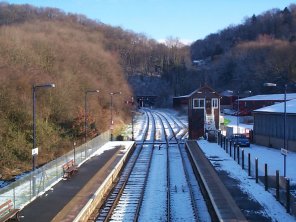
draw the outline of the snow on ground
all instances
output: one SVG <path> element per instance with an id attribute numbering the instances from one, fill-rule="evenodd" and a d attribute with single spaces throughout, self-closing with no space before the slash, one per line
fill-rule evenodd
<path id="1" fill-rule="evenodd" d="M 253 144 L 252 143 L 250 148 L 243 149 L 245 150 L 245 155 L 248 155 L 248 153 L 251 153 L 251 158 L 252 160 L 256 158 L 258 158 L 259 170 L 259 174 L 263 176 L 264 170 L 264 164 L 267 163 L 268 167 L 268 171 L 270 175 L 275 175 L 276 170 L 280 170 L 280 175 L 283 176 L 284 168 L 284 157 L 278 149 L 270 148 Z M 290 179 L 292 184 L 296 184 L 296 172 L 295 168 L 296 158 L 296 153 L 294 152 L 289 152 L 287 156 L 286 157 L 286 165 L 287 169 L 286 173 L 286 177 Z"/>
<path id="2" fill-rule="evenodd" d="M 214 156 L 219 159 L 219 168 L 222 170 L 227 172 L 231 177 L 236 179 L 240 181 L 240 186 L 243 191 L 249 194 L 250 197 L 256 200 L 265 208 L 266 214 L 270 217 L 275 221 L 283 221 L 287 222 L 291 221 L 295 221 L 294 217 L 286 213 L 285 209 L 280 203 L 276 201 L 275 197 L 270 193 L 265 191 L 263 186 L 257 183 L 253 180 L 249 179 L 248 175 L 246 171 L 242 170 L 241 166 L 236 163 L 220 146 L 215 143 L 210 143 L 204 140 L 199 140 L 198 143 L 205 154 L 209 158 Z"/>
<path id="3" fill-rule="evenodd" d="M 192 206 L 190 193 L 187 181 L 185 175 L 181 155 L 176 145 L 172 145 L 169 147 L 170 175 L 170 186 L 171 188 L 170 193 L 171 217 L 172 221 L 195 221 L 193 216 L 194 214 Z"/>
<path id="4" fill-rule="evenodd" d="M 134 142 L 132 141 L 111 141 L 113 142 L 108 142 L 101 147 L 95 152 L 90 156 L 90 158 L 94 156 L 98 156 L 105 152 L 106 151 L 116 148 L 120 147 L 122 148 L 121 152 L 126 152 L 132 146 Z"/>
<path id="5" fill-rule="evenodd" d="M 227 126 L 229 127 L 233 127 L 233 130 L 235 134 L 237 131 L 237 116 L 225 115 L 224 114 L 224 119 L 226 119 L 230 120 L 229 124 Z M 245 130 L 243 129 L 253 129 L 253 124 L 251 124 L 239 123 L 239 132 L 244 132 Z"/>
<path id="6" fill-rule="evenodd" d="M 283 175 L 284 169 L 284 158 L 279 149 L 271 148 L 254 144 L 251 144 L 250 150 L 249 148 L 245 148 L 245 155 L 248 155 L 248 153 L 251 153 L 251 158 L 253 162 L 252 161 L 253 165 L 254 163 L 253 159 L 258 158 L 259 168 L 259 175 L 263 175 L 264 171 L 264 164 L 267 163 L 268 165 L 268 171 L 270 175 L 275 175 L 276 170 L 280 170 L 280 175 Z M 286 173 L 286 177 L 290 178 L 291 180 L 291 184 L 296 184 L 296 172 L 295 167 L 296 157 L 296 153 L 294 152 L 290 152 L 290 150 L 286 158 L 287 162 L 286 163 L 287 170 Z M 237 125 L 237 117 L 235 116 L 231 116 L 227 115 L 223 117 L 231 121 L 227 126 L 229 126 L 234 128 L 234 132 L 236 132 Z M 240 131 L 244 131 L 245 128 L 249 129 L 253 129 L 253 125 L 251 124 L 241 124 L 240 122 L 239 126 L 242 130 Z"/>
<path id="7" fill-rule="evenodd" d="M 165 179 L 166 177 L 166 149 L 162 148 L 159 150 L 156 146 L 153 153 L 151 165 L 143 200 L 142 205 L 140 212 L 139 221 L 165 221 L 166 219 L 166 205 L 166 201 L 167 189 L 166 191 L 167 183 Z"/>

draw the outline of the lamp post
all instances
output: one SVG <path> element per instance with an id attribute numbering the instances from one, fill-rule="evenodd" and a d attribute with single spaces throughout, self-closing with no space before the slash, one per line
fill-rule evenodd
<path id="1" fill-rule="evenodd" d="M 84 103 L 85 102 L 84 106 L 85 104 L 84 109 L 85 107 L 84 114 L 84 118 L 85 116 L 84 123 L 84 141 L 86 144 L 87 138 L 87 97 L 88 93 L 99 93 L 99 90 L 86 90 L 85 93 L 85 97 L 84 101 L 85 99 Z"/>
<path id="2" fill-rule="evenodd" d="M 283 155 L 284 157 L 284 177 L 286 177 L 286 157 L 287 153 L 286 138 L 286 125 L 287 113 L 286 108 L 287 92 L 287 84 L 285 84 L 284 87 L 284 122 L 283 126 L 284 130 L 283 147 L 284 151 Z M 275 87 L 278 85 L 274 83 L 264 83 L 264 86 L 271 87 Z"/>
<path id="3" fill-rule="evenodd" d="M 54 88 L 55 86 L 55 84 L 50 83 L 48 84 L 41 84 L 35 85 L 35 83 L 32 87 L 33 111 L 33 140 L 32 157 L 33 155 L 32 164 L 32 170 L 34 171 L 36 167 L 36 158 L 38 154 L 38 148 L 36 146 L 36 92 L 38 88 Z"/>
<path id="4" fill-rule="evenodd" d="M 118 95 L 122 93 L 120 92 L 111 92 L 110 95 L 110 101 L 111 99 L 110 104 L 111 119 L 110 122 L 110 141 L 113 141 L 113 97 L 114 95 Z"/>

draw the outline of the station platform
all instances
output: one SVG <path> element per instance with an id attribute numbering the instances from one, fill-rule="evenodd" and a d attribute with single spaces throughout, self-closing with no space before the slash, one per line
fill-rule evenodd
<path id="1" fill-rule="evenodd" d="M 237 205 L 229 191 L 219 177 L 217 173 L 198 145 L 195 140 L 191 140 L 186 142 L 186 148 L 189 154 L 192 161 L 193 166 L 197 171 L 204 187 L 209 198 L 212 206 L 215 212 L 216 219 L 219 221 L 247 221 L 247 220 Z"/>
<path id="2" fill-rule="evenodd" d="M 23 208 L 19 214 L 21 218 L 20 221 L 28 222 L 37 221 L 73 221 L 79 213 L 110 173 L 123 157 L 126 151 L 125 145 L 119 146 L 118 145 L 113 148 L 105 151 L 102 154 L 92 157 L 78 168 L 78 173 L 74 175 L 70 179 L 62 180 L 45 193 Z M 109 142 L 111 147 L 113 142 Z"/>

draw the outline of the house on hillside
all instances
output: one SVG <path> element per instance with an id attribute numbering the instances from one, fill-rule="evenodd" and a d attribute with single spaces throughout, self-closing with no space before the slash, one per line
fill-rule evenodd
<path id="1" fill-rule="evenodd" d="M 261 145 L 277 148 L 279 149 L 284 147 L 284 106 L 284 102 L 254 110 L 253 112 L 254 118 L 254 130 L 253 134 L 255 143 Z M 296 151 L 296 99 L 285 102 L 286 104 L 286 148 L 291 151 Z"/>
<path id="2" fill-rule="evenodd" d="M 214 131 L 219 129 L 220 123 L 220 95 L 216 92 L 209 86 L 205 85 L 191 93 L 188 98 L 188 121 L 189 135 L 189 139 L 197 139 L 200 137 L 204 136 L 207 131 Z"/>

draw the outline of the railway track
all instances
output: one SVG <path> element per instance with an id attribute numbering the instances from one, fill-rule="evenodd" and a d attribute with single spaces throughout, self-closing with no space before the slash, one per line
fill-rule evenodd
<path id="1" fill-rule="evenodd" d="M 151 136 L 155 130 L 155 123 L 153 117 L 150 112 L 145 112 L 147 121 L 146 122 L 145 132 L 143 134 L 142 138 L 136 148 L 135 151 L 128 162 L 121 175 L 118 182 L 105 202 L 104 206 L 100 209 L 95 221 L 107 221 L 111 220 L 114 221 L 133 220 L 137 217 L 138 213 L 139 206 L 143 195 L 144 186 L 146 182 L 148 172 L 151 158 L 153 151 L 153 146 L 151 145 L 148 146 L 143 143 L 147 138 L 154 141 L 154 136 L 155 135 Z M 125 214 L 122 213 L 124 210 Z"/>
<path id="2" fill-rule="evenodd" d="M 185 167 L 183 157 L 181 154 L 179 140 L 183 135 L 183 133 L 179 135 L 179 139 L 175 134 L 179 134 L 182 129 L 176 122 L 173 118 L 169 118 L 165 115 L 161 113 L 157 112 L 157 114 L 162 120 L 164 128 L 167 130 L 166 136 L 168 140 L 173 142 L 175 140 L 174 144 L 170 145 L 169 149 L 167 149 L 168 154 L 168 163 L 173 163 L 168 165 L 168 173 L 169 177 L 167 178 L 169 185 L 168 189 L 170 194 L 168 195 L 170 206 L 168 207 L 170 210 L 170 215 L 168 218 L 169 221 L 176 221 L 180 220 L 192 221 L 196 221 L 196 217 L 197 213 L 196 205 L 193 197 L 193 193 L 191 185 L 188 179 L 188 174 Z M 180 200 L 184 200 L 181 202 L 192 203 L 185 208 L 187 209 L 183 209 L 184 214 L 179 212 L 179 205 L 175 203 Z M 183 180 L 179 177 L 184 177 Z M 172 124 L 174 127 L 173 129 Z"/>
<path id="3" fill-rule="evenodd" d="M 123 171 L 117 183 L 112 190 L 103 205 L 97 212 L 94 221 L 196 221 L 198 217 L 198 207 L 196 203 L 197 200 L 196 195 L 191 183 L 190 177 L 193 177 L 187 169 L 190 165 L 186 164 L 184 159 L 187 154 L 180 144 L 179 140 L 181 140 L 187 132 L 184 128 L 184 124 L 180 121 L 161 112 L 145 110 L 146 119 L 145 130 L 141 139 L 137 141 L 137 145 L 135 150 Z M 184 206 L 184 203 L 189 203 Z"/>

